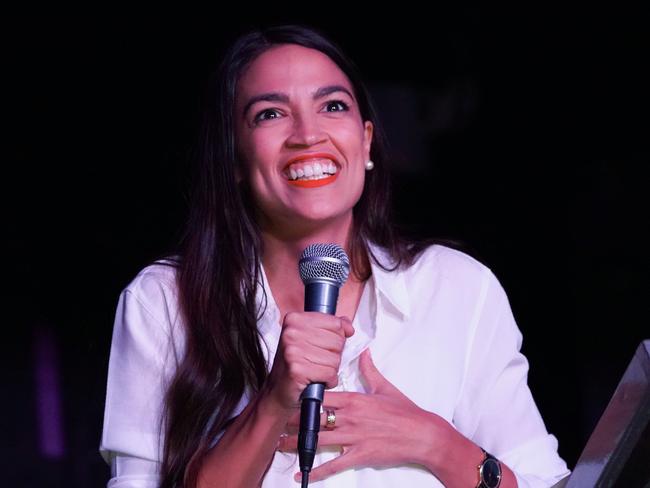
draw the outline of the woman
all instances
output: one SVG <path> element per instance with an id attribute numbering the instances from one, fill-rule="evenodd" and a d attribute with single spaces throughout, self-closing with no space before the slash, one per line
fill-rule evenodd
<path id="1" fill-rule="evenodd" d="M 551 486 L 569 473 L 557 452 L 557 439 L 548 434 L 526 384 L 528 362 L 519 352 L 522 338 L 512 316 L 505 293 L 490 270 L 467 255 L 442 245 L 418 246 L 400 239 L 391 226 L 387 206 L 388 183 L 384 140 L 374 108 L 353 64 L 329 41 L 312 29 L 299 26 L 279 26 L 241 36 L 223 59 L 215 86 L 218 98 L 209 100 L 202 137 L 200 165 L 186 233 L 178 258 L 149 266 L 125 289 L 120 298 L 113 337 L 101 453 L 113 466 L 110 486 L 292 486 L 300 484 L 295 451 L 300 392 L 311 382 L 327 383 L 318 453 L 309 480 L 315 486 L 497 486 L 491 479 L 480 480 L 480 466 L 503 486 Z M 304 287 L 297 272 L 297 260 L 307 244 L 339 243 L 350 255 L 352 272 L 339 294 L 337 316 L 302 311 Z"/>

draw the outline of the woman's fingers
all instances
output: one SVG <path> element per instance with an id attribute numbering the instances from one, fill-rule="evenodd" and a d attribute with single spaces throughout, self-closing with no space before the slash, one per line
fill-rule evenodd
<path id="1" fill-rule="evenodd" d="M 361 354 L 359 358 L 359 369 L 361 374 L 366 381 L 369 389 L 369 393 L 381 393 L 386 392 L 383 390 L 390 390 L 394 389 L 393 385 L 381 374 L 374 364 L 371 357 L 369 348 L 366 348 Z"/>
<path id="2" fill-rule="evenodd" d="M 302 347 L 306 345 L 311 345 L 319 349 L 325 349 L 340 354 L 343 349 L 346 339 L 349 333 L 349 327 L 346 320 L 320 313 L 310 312 L 294 313 L 286 314 L 283 324 L 283 329 L 281 337 L 281 343 L 288 345 L 293 344 Z"/>
<path id="3" fill-rule="evenodd" d="M 342 352 L 346 338 L 339 333 L 341 332 L 330 330 L 316 330 L 302 329 L 304 330 L 297 331 L 291 330 L 289 338 L 297 342 L 313 346 L 317 348 L 327 350 L 339 354 Z"/>
<path id="4" fill-rule="evenodd" d="M 309 476 L 309 482 L 316 482 L 352 467 L 361 467 L 361 460 L 356 450 L 352 449 L 343 452 L 341 455 L 320 465 L 312 470 Z M 297 473 L 293 476 L 296 481 L 300 481 L 301 477 L 301 473 Z"/>
<path id="5" fill-rule="evenodd" d="M 273 366 L 267 381 L 270 393 L 276 402 L 284 408 L 294 408 L 300 395 L 306 386 L 311 383 L 324 383 L 328 389 L 338 385 L 338 370 L 340 365 L 341 355 L 347 337 L 354 333 L 350 320 L 345 317 L 338 317 L 316 312 L 290 312 L 283 317 L 282 330 Z"/>
<path id="6" fill-rule="evenodd" d="M 398 397 L 405 400 L 414 405 L 416 405 L 387 379 L 383 376 L 374 363 L 369 348 L 366 348 L 361 354 L 359 360 L 359 369 L 362 376 L 366 381 L 370 393 L 384 394 L 393 397 Z"/>
<path id="7" fill-rule="evenodd" d="M 345 430 L 338 431 L 336 430 L 321 430 L 319 433 L 318 447 L 333 446 L 347 446 L 352 444 L 355 440 L 354 434 Z M 281 451 L 293 451 L 297 450 L 298 434 L 286 434 L 280 437 L 277 449 Z"/>
<path id="8" fill-rule="evenodd" d="M 345 425 L 344 415 L 333 409 L 324 407 L 324 411 L 320 416 L 320 423 L 321 431 L 340 427 Z M 300 409 L 295 409 L 297 410 L 289 419 L 287 423 L 287 433 L 292 434 L 297 433 L 300 423 Z M 327 424 L 328 415 L 332 412 L 334 417 L 334 427 Z"/>
<path id="9" fill-rule="evenodd" d="M 349 407 L 353 404 L 364 401 L 363 393 L 338 391 L 325 391 L 324 394 L 323 405 L 323 409 L 329 408 L 338 409 Z"/>
<path id="10" fill-rule="evenodd" d="M 355 331 L 354 326 L 353 328 L 352 322 L 347 316 L 343 316 L 339 318 L 342 320 L 342 324 L 345 337 L 347 338 L 353 335 Z"/>
<path id="11" fill-rule="evenodd" d="M 314 468 L 310 475 L 310 480 L 317 481 L 333 475 L 351 467 L 387 467 L 421 461 L 424 457 L 421 448 L 433 439 L 446 439 L 445 428 L 452 429 L 443 419 L 437 420 L 434 415 L 421 409 L 383 376 L 373 363 L 367 349 L 359 359 L 359 368 L 368 387 L 369 393 L 330 391 L 325 391 L 318 446 L 341 446 L 343 455 Z M 300 416 L 297 410 L 288 423 L 287 434 L 278 442 L 278 450 L 295 451 L 297 447 Z M 326 428 L 328 410 L 334 411 L 335 419 L 333 428 Z"/>
<path id="12" fill-rule="evenodd" d="M 340 354 L 328 350 L 323 348 L 315 347 L 308 345 L 299 346 L 291 343 L 284 348 L 284 360 L 292 364 L 301 365 L 308 369 L 312 364 L 314 365 L 332 368 L 337 376 L 340 363 Z M 309 376 L 309 372 L 305 373 Z"/>
<path id="13" fill-rule="evenodd" d="M 339 414 L 339 410 L 351 407 L 353 404 L 362 408 L 363 408 L 363 402 L 367 400 L 362 393 L 355 392 L 327 391 L 324 392 L 324 398 L 322 406 L 323 412 L 321 415 L 321 427 L 325 426 L 327 413 L 327 410 L 332 410 L 335 412 L 336 420 L 336 425 L 340 425 L 339 420 L 346 415 L 343 413 Z M 287 425 L 291 427 L 299 425 L 300 419 L 300 412 L 298 408 L 289 419 Z"/>
<path id="14" fill-rule="evenodd" d="M 290 312 L 285 315 L 283 322 L 283 328 L 295 326 L 304 327 L 310 329 L 324 329 L 334 331 L 346 337 L 351 336 L 354 330 L 348 317 L 338 317 L 331 315 L 318 312 Z"/>

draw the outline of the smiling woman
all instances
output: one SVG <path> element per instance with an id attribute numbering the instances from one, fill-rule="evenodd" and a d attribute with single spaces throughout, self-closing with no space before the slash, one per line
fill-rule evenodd
<path id="1" fill-rule="evenodd" d="M 253 61 L 237 82 L 235 112 L 240 115 L 234 120 L 239 159 L 242 163 L 242 177 L 249 185 L 257 210 L 257 221 L 267 240 L 283 242 L 290 236 L 309 236 L 308 228 L 320 227 L 321 242 L 345 242 L 352 223 L 352 212 L 363 191 L 365 176 L 365 164 L 370 158 L 373 125 L 370 120 L 363 121 L 351 82 L 341 69 L 325 54 L 317 50 L 293 44 L 284 44 L 267 50 Z"/>
<path id="2" fill-rule="evenodd" d="M 526 382 L 528 363 L 520 351 L 522 338 L 501 285 L 489 269 L 469 256 L 438 242 L 410 242 L 398 236 L 391 222 L 385 139 L 376 112 L 354 64 L 343 55 L 341 49 L 313 28 L 288 25 L 250 32 L 237 39 L 226 53 L 212 84 L 216 95 L 207 102 L 189 219 L 177 254 L 143 269 L 121 294 L 113 332 L 101 453 L 113 468 L 109 487 L 291 486 L 300 482 L 295 451 L 300 395 L 309 383 L 325 383 L 321 435 L 310 480 L 316 486 L 475 486 L 479 487 L 550 486 L 569 473 L 557 450 L 557 439 L 547 432 Z M 302 311 L 304 289 L 296 265 L 303 250 L 312 243 L 333 243 L 348 251 L 351 275 L 340 290 L 336 316 Z"/>

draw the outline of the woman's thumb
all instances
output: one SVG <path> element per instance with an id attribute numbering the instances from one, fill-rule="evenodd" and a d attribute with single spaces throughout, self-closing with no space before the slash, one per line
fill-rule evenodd
<path id="1" fill-rule="evenodd" d="M 344 331 L 344 334 L 346 338 L 351 337 L 355 332 L 355 330 L 350 319 L 346 316 L 342 316 L 341 319 Z"/>

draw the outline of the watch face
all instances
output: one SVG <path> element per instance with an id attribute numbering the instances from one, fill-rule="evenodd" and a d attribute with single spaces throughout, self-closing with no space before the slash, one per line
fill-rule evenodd
<path id="1" fill-rule="evenodd" d="M 487 458 L 482 466 L 481 473 L 481 477 L 484 484 L 489 488 L 495 488 L 499 486 L 501 474 L 500 466 L 496 460 L 492 458 Z"/>

